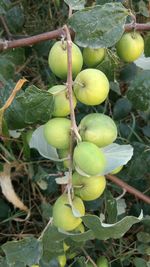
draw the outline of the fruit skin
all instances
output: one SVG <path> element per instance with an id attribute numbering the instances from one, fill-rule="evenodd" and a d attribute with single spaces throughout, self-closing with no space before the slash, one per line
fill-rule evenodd
<path id="1" fill-rule="evenodd" d="M 94 67 L 98 65 L 101 61 L 102 62 L 105 56 L 105 49 L 103 48 L 94 49 L 90 48 L 86 47 L 88 48 L 84 48 L 83 51 L 83 60 L 86 66 L 90 67 Z"/>
<path id="2" fill-rule="evenodd" d="M 50 92 L 52 95 L 53 93 L 54 102 L 54 110 L 52 115 L 55 117 L 64 117 L 70 114 L 70 107 L 68 95 L 66 86 L 64 85 L 57 85 L 52 87 L 47 91 Z M 73 93 L 73 106 L 75 109 L 77 102 L 77 101 Z M 62 90 L 57 92 L 59 93 L 54 94 L 55 90 L 59 89 L 57 90 L 61 89 Z"/>
<path id="3" fill-rule="evenodd" d="M 69 204 L 68 198 L 67 194 L 64 194 L 60 196 L 56 201 L 53 208 L 53 221 L 55 226 L 62 229 L 66 231 L 70 231 L 74 230 L 77 226 L 79 226 L 82 221 L 82 219 L 78 217 L 75 217 L 70 206 L 68 206 Z M 75 209 L 78 210 L 82 217 L 85 213 L 85 208 L 83 202 L 80 198 L 75 196 L 72 202 Z"/>
<path id="4" fill-rule="evenodd" d="M 130 62 L 129 63 L 134 61 L 138 58 L 139 58 L 142 53 L 143 53 L 144 49 L 144 41 L 141 35 L 137 32 L 132 32 L 128 33 L 124 33 L 122 37 L 116 45 L 117 53 L 120 58 L 126 62 Z"/>
<path id="5" fill-rule="evenodd" d="M 80 142 L 75 148 L 74 150 L 73 159 L 75 167 L 79 168 L 82 171 L 87 174 L 92 176 L 100 174 L 104 169 L 106 164 L 106 160 L 104 155 L 102 151 L 94 144 L 89 142 Z"/>
<path id="6" fill-rule="evenodd" d="M 120 172 L 122 170 L 123 166 L 120 166 L 116 168 L 112 171 L 111 170 L 111 174 L 116 174 Z"/>
<path id="7" fill-rule="evenodd" d="M 48 63 L 50 68 L 54 74 L 58 77 L 62 79 L 65 79 L 67 76 L 68 71 L 67 58 L 67 46 L 65 40 L 64 43 L 60 41 L 57 41 L 50 50 L 48 58 Z M 83 59 L 82 54 L 78 46 L 73 43 L 72 44 L 72 69 L 73 77 L 77 77 L 75 76 L 81 71 L 83 63 Z"/>
<path id="8" fill-rule="evenodd" d="M 64 255 L 60 255 L 57 257 L 60 267 L 64 267 L 66 264 L 66 260 L 67 262 L 66 258 L 65 253 Z"/>
<path id="9" fill-rule="evenodd" d="M 109 264 L 107 258 L 103 256 L 102 256 L 98 258 L 97 261 L 97 266 L 100 267 L 109 267 Z"/>
<path id="10" fill-rule="evenodd" d="M 58 153 L 60 159 L 67 158 L 69 155 L 69 151 L 66 149 L 60 149 L 59 148 Z M 68 169 L 69 167 L 70 162 L 69 159 L 67 159 L 63 161 L 63 163 L 64 167 Z"/>
<path id="11" fill-rule="evenodd" d="M 78 74 L 74 82 L 74 86 L 73 88 L 77 99 L 82 103 L 88 105 L 98 105 L 102 103 L 107 97 L 109 92 L 109 82 L 106 76 L 102 71 L 95 69 L 90 68 L 82 71 Z"/>
<path id="12" fill-rule="evenodd" d="M 95 176 L 87 177 L 80 175 L 76 172 L 73 174 L 73 178 L 72 180 L 74 188 L 75 195 L 79 196 L 82 200 L 87 201 L 91 201 L 96 199 L 101 196 L 104 191 L 104 190 L 106 186 L 106 180 L 104 176 Z M 74 186 L 81 186 L 80 188 L 78 187 L 77 188 Z"/>
<path id="13" fill-rule="evenodd" d="M 69 119 L 65 118 L 54 118 L 50 120 L 44 125 L 44 134 L 45 138 L 48 143 L 49 144 L 58 149 L 67 149 L 69 148 L 70 140 L 70 134 L 71 122 Z"/>
<path id="14" fill-rule="evenodd" d="M 81 136 L 83 141 L 88 141 L 93 143 L 100 147 L 103 147 L 108 145 L 114 142 L 117 137 L 117 128 L 114 122 L 109 116 L 102 114 L 96 113 L 92 113 L 94 114 L 89 114 L 82 119 L 79 126 L 79 132 Z"/>

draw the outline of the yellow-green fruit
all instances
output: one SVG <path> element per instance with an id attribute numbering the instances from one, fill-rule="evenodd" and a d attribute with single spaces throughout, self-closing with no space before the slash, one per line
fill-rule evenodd
<path id="1" fill-rule="evenodd" d="M 52 87 L 47 91 L 49 92 L 53 95 L 54 101 L 54 107 L 53 116 L 56 117 L 64 117 L 70 114 L 70 106 L 69 102 L 68 93 L 67 89 L 65 85 L 57 85 Z M 73 107 L 75 108 L 77 102 L 75 97 L 73 93 Z"/>
<path id="2" fill-rule="evenodd" d="M 44 125 L 44 134 L 45 138 L 48 143 L 49 144 L 58 149 L 67 149 L 69 148 L 70 140 L 70 134 L 71 122 L 69 119 L 65 118 L 54 118 L 50 120 Z"/>
<path id="3" fill-rule="evenodd" d="M 67 194 L 64 194 L 58 198 L 55 203 L 53 209 L 53 221 L 55 226 L 62 229 L 66 231 L 71 231 L 75 229 L 82 221 L 83 220 L 79 217 L 75 217 L 69 204 L 69 202 Z M 82 216 L 84 216 L 85 212 L 85 208 L 83 202 L 80 198 L 75 196 L 72 202 L 74 207 L 79 213 Z"/>
<path id="4" fill-rule="evenodd" d="M 111 174 L 116 174 L 120 172 L 122 170 L 123 166 L 120 166 L 116 168 L 112 171 L 111 170 Z"/>
<path id="5" fill-rule="evenodd" d="M 67 245 L 64 241 L 63 244 L 63 248 L 65 253 L 70 247 L 71 246 Z"/>
<path id="6" fill-rule="evenodd" d="M 30 267 L 39 267 L 39 265 L 33 265 Z"/>
<path id="7" fill-rule="evenodd" d="M 88 105 L 98 105 L 102 103 L 107 97 L 109 92 L 109 82 L 106 76 L 102 71 L 95 69 L 90 68 L 82 71 L 78 74 L 74 82 L 74 87 L 73 87 L 76 97 L 80 102 L 85 104 Z"/>
<path id="8" fill-rule="evenodd" d="M 79 126 L 80 135 L 81 135 L 83 141 L 86 141 L 91 142 L 95 144 L 100 147 L 103 147 L 108 145 L 112 143 L 116 140 L 117 136 L 117 128 L 114 122 L 109 116 L 102 114 L 96 113 L 92 113 L 94 114 L 89 114 L 82 119 Z"/>
<path id="9" fill-rule="evenodd" d="M 76 171 L 73 175 L 73 180 L 72 180 L 74 188 L 75 195 L 79 196 L 82 200 L 87 201 L 95 200 L 96 199 L 101 196 L 104 191 L 104 190 L 106 186 L 106 180 L 104 176 L 95 176 L 87 177 L 79 175 Z"/>
<path id="10" fill-rule="evenodd" d="M 83 60 L 86 66 L 90 67 L 94 67 L 98 65 L 103 60 L 105 56 L 105 49 L 103 48 L 94 49 L 90 48 L 84 48 L 83 51 Z"/>
<path id="11" fill-rule="evenodd" d="M 109 264 L 107 258 L 103 256 L 102 256 L 98 258 L 97 261 L 97 266 L 100 267 L 109 267 Z"/>
<path id="12" fill-rule="evenodd" d="M 78 254 L 77 252 L 73 252 L 67 255 L 67 259 L 69 259 L 70 260 L 75 258 Z"/>
<path id="13" fill-rule="evenodd" d="M 67 158 L 68 158 L 69 154 L 69 151 L 66 149 L 60 149 L 59 148 L 58 153 L 60 159 Z M 67 159 L 63 161 L 63 164 L 65 168 L 69 168 L 69 163 L 70 165 L 69 160 L 70 159 Z"/>
<path id="14" fill-rule="evenodd" d="M 144 41 L 142 37 L 139 33 L 135 32 L 130 32 L 128 33 L 124 33 L 122 37 L 116 45 L 117 53 L 118 55 L 123 61 L 128 62 L 132 62 L 139 58 L 142 53 L 143 53 L 144 49 Z"/>
<path id="15" fill-rule="evenodd" d="M 66 79 L 68 71 L 67 54 L 67 46 L 66 41 L 62 42 L 63 41 L 57 41 L 50 50 L 48 60 L 49 66 L 53 73 L 57 76 L 62 79 Z M 73 77 L 77 77 L 75 76 L 81 71 L 83 63 L 83 59 L 82 54 L 78 46 L 73 43 L 72 46 L 72 71 Z"/>
<path id="16" fill-rule="evenodd" d="M 74 232 L 79 233 L 84 233 L 85 231 L 84 225 L 81 223 L 78 227 L 74 229 Z"/>
<path id="17" fill-rule="evenodd" d="M 106 159 L 104 154 L 95 144 L 88 142 L 81 142 L 75 147 L 73 157 L 74 164 L 77 170 L 79 168 L 80 170 L 89 175 L 98 175 L 104 171 L 106 164 Z"/>
<path id="18" fill-rule="evenodd" d="M 65 253 L 64 255 L 60 255 L 57 257 L 60 267 L 64 267 L 66 264 L 66 260 L 67 262 L 66 258 Z"/>

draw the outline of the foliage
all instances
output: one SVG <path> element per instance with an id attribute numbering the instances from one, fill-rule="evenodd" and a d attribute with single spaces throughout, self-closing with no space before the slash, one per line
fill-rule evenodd
<path id="1" fill-rule="evenodd" d="M 0 107 L 2 107 L 10 95 L 17 81 L 22 77 L 27 78 L 28 82 L 17 95 L 11 105 L 4 114 L 3 129 L 0 146 L 0 172 L 2 172 L 5 161 L 14 162 L 18 164 L 12 172 L 13 185 L 17 193 L 31 210 L 31 215 L 28 219 L 25 213 L 17 210 L 1 195 L 0 200 L 0 267 L 30 267 L 34 264 L 39 264 L 40 267 L 59 267 L 57 256 L 64 254 L 64 241 L 70 248 L 66 251 L 67 261 L 67 266 L 77 266 L 86 267 L 87 254 L 95 261 L 101 255 L 105 255 L 108 259 L 111 267 L 122 267 L 126 266 L 149 267 L 150 243 L 150 206 L 127 193 L 122 197 L 122 190 L 112 182 L 107 182 L 107 189 L 101 198 L 85 203 L 87 213 L 83 218 L 85 233 L 63 232 L 50 224 L 45 229 L 46 224 L 51 221 L 52 207 L 55 201 L 60 194 L 60 183 L 64 184 L 68 176 L 56 150 L 52 147 L 43 142 L 43 130 L 42 125 L 52 117 L 54 101 L 53 97 L 47 90 L 53 85 L 65 83 L 55 77 L 48 67 L 47 59 L 49 51 L 55 40 L 51 40 L 28 47 L 18 48 L 1 52 L 0 63 Z M 150 196 L 150 184 L 148 174 L 150 170 L 149 140 L 150 136 L 150 111 L 149 107 L 150 99 L 149 89 L 150 85 L 150 33 L 143 33 L 145 48 L 143 57 L 139 61 L 128 64 L 121 61 L 116 53 L 115 44 L 121 37 L 124 31 L 125 22 L 131 22 L 129 9 L 135 12 L 137 21 L 149 22 L 149 4 L 147 0 L 135 1 L 130 2 L 102 0 L 92 1 L 77 0 L 53 1 L 20 1 L 0 0 L 0 14 L 2 18 L 0 28 L 1 39 L 19 38 L 25 35 L 31 35 L 55 29 L 67 23 L 75 32 L 75 43 L 81 47 L 106 48 L 106 57 L 96 68 L 104 72 L 110 82 L 110 95 L 103 104 L 92 107 L 78 103 L 76 111 L 77 125 L 85 115 L 94 112 L 101 112 L 111 116 L 116 123 L 119 133 L 116 143 L 120 145 L 132 145 L 134 153 L 132 158 L 117 176 L 130 185 Z M 126 149 L 120 151 L 118 147 L 113 153 L 108 151 L 115 160 L 123 164 L 121 160 L 125 160 L 124 154 L 128 154 Z M 26 137 L 29 130 L 33 130 L 34 132 L 30 141 L 30 147 Z M 68 20 L 68 7 L 73 10 L 73 14 Z"/>

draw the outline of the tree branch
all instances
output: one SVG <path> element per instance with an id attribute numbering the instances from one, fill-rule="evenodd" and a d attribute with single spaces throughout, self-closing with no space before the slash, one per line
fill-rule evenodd
<path id="1" fill-rule="evenodd" d="M 140 199 L 149 204 L 150 204 L 150 197 L 149 197 L 145 195 L 144 194 L 133 187 L 129 185 L 120 179 L 113 175 L 109 175 L 111 174 L 107 175 L 106 174 L 106 178 L 110 180 L 119 186 L 124 189 L 129 193 L 133 195 L 139 199 Z"/>
<path id="2" fill-rule="evenodd" d="M 0 43 L 0 51 L 6 50 L 8 49 L 20 47 L 27 46 L 31 46 L 37 43 L 48 40 L 60 38 L 60 37 L 65 35 L 63 28 L 60 28 L 60 29 L 36 35 L 29 37 L 23 38 L 16 40 L 9 41 L 7 40 L 1 40 Z M 146 24 L 130 23 L 132 24 L 126 24 L 125 27 L 125 31 L 130 31 L 134 29 L 138 31 L 150 31 L 150 23 Z M 70 32 L 73 37 L 74 35 L 74 33 L 71 29 Z"/>

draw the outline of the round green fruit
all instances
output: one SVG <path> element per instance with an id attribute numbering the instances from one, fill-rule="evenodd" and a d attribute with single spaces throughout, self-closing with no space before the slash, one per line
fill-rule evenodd
<path id="1" fill-rule="evenodd" d="M 101 196 L 104 191 L 104 190 L 106 186 L 106 180 L 104 176 L 95 176 L 87 177 L 79 175 L 76 171 L 73 175 L 73 181 L 72 179 L 75 195 L 79 196 L 82 200 L 87 201 L 91 201 L 96 199 Z"/>
<path id="2" fill-rule="evenodd" d="M 122 37 L 116 45 L 117 53 L 118 55 L 123 61 L 128 62 L 132 62 L 139 58 L 142 53 L 143 53 L 144 49 L 144 41 L 142 37 L 139 33 L 135 32 L 130 32 L 128 33 L 124 33 Z"/>
<path id="3" fill-rule="evenodd" d="M 66 264 L 67 259 L 66 258 L 65 253 L 64 255 L 60 255 L 57 257 L 60 267 L 64 267 Z"/>
<path id="4" fill-rule="evenodd" d="M 116 174 L 120 172 L 122 170 L 123 166 L 120 166 L 116 168 L 112 171 L 111 170 L 111 174 Z"/>
<path id="5" fill-rule="evenodd" d="M 54 118 L 50 120 L 44 125 L 44 135 L 47 142 L 49 144 L 58 149 L 67 149 L 69 148 L 70 140 L 70 134 L 71 122 L 69 119 L 65 118 Z"/>
<path id="6" fill-rule="evenodd" d="M 100 267 L 109 267 L 109 264 L 107 258 L 103 256 L 102 256 L 98 258 L 97 261 L 97 266 Z"/>
<path id="7" fill-rule="evenodd" d="M 85 231 L 84 225 L 81 223 L 78 227 L 74 229 L 74 232 L 77 233 L 84 233 Z"/>
<path id="8" fill-rule="evenodd" d="M 105 49 L 103 48 L 94 49 L 90 48 L 84 48 L 83 51 L 83 60 L 86 66 L 90 67 L 94 67 L 98 65 L 101 61 L 102 62 L 105 56 Z"/>
<path id="9" fill-rule="evenodd" d="M 82 71 L 78 74 L 74 82 L 74 92 L 76 96 L 77 99 L 82 103 L 88 105 L 98 105 L 102 103 L 107 97 L 109 92 L 109 82 L 105 74 L 99 70 L 90 68 Z"/>
<path id="10" fill-rule="evenodd" d="M 96 113 L 92 113 L 94 114 L 89 114 L 82 119 L 79 126 L 79 131 L 83 141 L 86 141 L 91 142 L 95 144 L 100 147 L 103 147 L 108 145 L 114 142 L 117 137 L 117 128 L 114 122 L 109 116 L 102 114 Z"/>
<path id="11" fill-rule="evenodd" d="M 52 115 L 55 117 L 64 117 L 70 114 L 70 106 L 69 102 L 68 93 L 67 89 L 65 85 L 57 85 L 52 87 L 47 91 L 49 92 L 53 95 L 54 101 L 54 110 Z M 77 101 L 73 93 L 73 106 L 75 109 Z"/>
<path id="12" fill-rule="evenodd" d="M 66 79 L 68 71 L 67 54 L 67 46 L 66 41 L 62 42 L 63 41 L 59 41 L 54 44 L 49 53 L 48 61 L 50 69 L 51 69 L 54 74 L 58 77 L 62 79 Z M 77 77 L 75 76 L 81 71 L 83 63 L 83 59 L 82 54 L 79 48 L 73 42 L 72 47 L 72 71 L 73 77 Z"/>
<path id="13" fill-rule="evenodd" d="M 81 142 L 75 147 L 73 157 L 74 164 L 76 168 L 82 171 L 86 174 L 91 176 L 92 175 L 98 175 L 103 172 L 106 165 L 106 161 L 105 156 L 101 150 L 94 144 L 89 142 Z"/>
<path id="14" fill-rule="evenodd" d="M 83 220 L 79 217 L 75 217 L 69 204 L 69 202 L 67 194 L 64 194 L 58 198 L 55 203 L 53 209 L 53 221 L 55 226 L 62 229 L 66 231 L 70 231 L 74 230 L 77 226 L 79 226 L 82 221 Z M 73 200 L 72 201 L 74 208 L 82 215 L 80 216 L 84 216 L 85 212 L 85 208 L 83 202 L 80 198 L 75 196 Z"/>
<path id="15" fill-rule="evenodd" d="M 69 154 L 69 151 L 66 149 L 59 149 L 58 152 L 59 158 L 61 159 L 65 158 L 68 158 Z M 68 169 L 70 164 L 70 163 L 69 159 L 67 159 L 63 161 L 63 163 L 64 167 Z"/>

